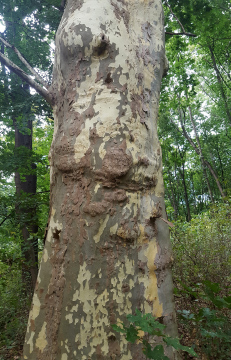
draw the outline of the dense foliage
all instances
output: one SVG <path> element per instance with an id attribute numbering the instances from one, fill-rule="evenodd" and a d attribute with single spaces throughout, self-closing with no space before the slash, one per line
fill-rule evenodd
<path id="1" fill-rule="evenodd" d="M 52 113 L 45 101 L 17 76 L 8 70 L 4 64 L 0 62 L 0 335 L 0 359 L 12 358 L 20 351 L 23 342 L 32 292 L 31 267 L 37 272 L 38 252 L 43 248 L 43 239 L 49 211 L 49 169 L 48 154 L 52 138 L 53 126 Z M 0 38 L 1 52 L 27 73 L 27 68 L 17 55 L 16 50 L 20 52 L 27 63 L 39 73 L 48 83 L 51 79 L 54 48 L 54 36 L 62 14 L 59 8 L 60 1 L 34 1 L 20 0 L 6 1 L 2 0 L 0 4 Z M 34 260 L 31 256 L 31 248 L 35 254 Z"/>
<path id="2" fill-rule="evenodd" d="M 175 262 L 173 270 L 176 290 L 176 303 L 180 322 L 179 331 L 183 338 L 183 344 L 189 346 L 196 344 L 195 350 L 200 354 L 206 354 L 208 359 L 228 359 L 230 355 L 230 340 L 226 337 L 230 331 L 230 321 L 228 310 L 230 287 L 231 252 L 230 241 L 231 149 L 231 63 L 230 59 L 231 29 L 230 25 L 231 11 L 229 0 L 167 0 L 163 2 L 165 12 L 166 50 L 169 63 L 169 70 L 162 83 L 159 119 L 159 135 L 162 147 L 167 211 L 168 217 L 175 225 L 171 233 Z M 2 63 L 0 63 L 0 359 L 16 359 L 21 350 L 31 298 L 30 275 L 31 260 L 26 256 L 27 250 L 31 246 L 41 255 L 49 208 L 49 170 L 48 153 L 52 138 L 53 124 L 52 115 L 49 107 L 42 98 L 28 87 Z M 1 52 L 27 73 L 27 69 L 14 52 L 15 46 L 28 62 L 48 83 L 51 79 L 55 32 L 62 14 L 63 6 L 61 0 L 2 0 L 0 4 L 0 20 L 2 24 L 0 36 Z M 32 192 L 24 191 L 30 175 L 36 179 L 36 189 Z M 32 144 L 21 146 L 17 141 L 17 135 Z M 217 306 L 217 298 L 223 299 L 223 306 Z M 5 45 L 1 39 L 9 43 L 11 47 Z M 20 179 L 17 188 L 15 178 Z"/>
<path id="3" fill-rule="evenodd" d="M 230 203 L 211 205 L 209 210 L 194 217 L 190 223 L 179 221 L 175 222 L 175 225 L 171 232 L 174 257 L 173 275 L 175 288 L 176 302 L 176 306 L 178 311 L 179 331 L 184 340 L 184 344 L 195 344 L 195 350 L 199 353 L 203 353 L 207 355 L 209 359 L 227 359 L 230 357 L 231 345 L 230 333 L 231 329 L 231 318 L 230 314 L 231 302 L 231 243 L 230 239 L 231 229 L 231 208 Z"/>
<path id="4" fill-rule="evenodd" d="M 169 70 L 167 75 L 163 80 L 160 105 L 159 133 L 162 145 L 165 183 L 166 187 L 166 199 L 169 217 L 176 219 L 180 216 L 190 221 L 193 214 L 197 214 L 206 209 L 209 204 L 218 201 L 225 201 L 230 194 L 231 182 L 231 166 L 229 161 L 231 153 L 231 103 L 230 52 L 231 36 L 230 19 L 231 15 L 229 2 L 216 0 L 192 1 L 185 2 L 172 0 L 164 2 L 166 10 L 166 50 L 169 62 Z M 192 33 L 197 36 L 175 36 L 170 34 L 182 31 L 182 26 L 184 31 Z"/>

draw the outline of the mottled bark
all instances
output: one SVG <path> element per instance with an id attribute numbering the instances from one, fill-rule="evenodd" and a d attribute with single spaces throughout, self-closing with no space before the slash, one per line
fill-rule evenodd
<path id="1" fill-rule="evenodd" d="M 126 314 L 134 312 L 136 308 L 163 318 L 169 334 L 176 335 L 175 316 L 173 302 L 171 270 L 172 259 L 168 226 L 161 218 L 166 218 L 163 199 L 164 192 L 162 174 L 161 150 L 157 135 L 157 120 L 160 85 L 165 65 L 163 12 L 160 0 L 68 0 L 63 17 L 56 35 L 56 54 L 51 92 L 54 103 L 55 130 L 50 154 L 51 170 L 51 212 L 46 242 L 29 320 L 23 358 L 32 360 L 109 359 L 120 360 L 145 359 L 140 346 L 129 346 L 124 337 L 112 331 L 110 324 L 125 320 Z M 167 349 L 169 359 L 177 359 L 177 354 Z"/>

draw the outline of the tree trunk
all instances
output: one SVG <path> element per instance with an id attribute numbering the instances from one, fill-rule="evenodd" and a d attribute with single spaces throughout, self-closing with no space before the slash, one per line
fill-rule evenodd
<path id="1" fill-rule="evenodd" d="M 174 210 L 174 220 L 177 220 L 178 212 L 178 203 L 176 197 L 176 193 L 173 183 L 172 179 L 172 175 L 169 169 L 167 170 L 168 172 L 168 177 L 169 185 L 171 193 L 171 197 L 169 196 L 170 201 L 172 206 Z"/>
<path id="2" fill-rule="evenodd" d="M 200 143 L 199 137 L 197 131 L 195 122 L 193 118 L 192 111 L 190 106 L 188 106 L 189 115 L 191 123 L 193 127 L 194 134 L 196 139 L 197 145 L 199 151 L 201 164 L 202 169 L 207 186 L 211 202 L 214 203 L 214 201 L 213 196 L 206 169 L 206 167 L 203 154 Z M 188 97 L 186 92 L 186 98 L 188 101 Z"/>
<path id="3" fill-rule="evenodd" d="M 165 65 L 163 14 L 161 0 L 128 0 L 124 1 L 102 0 L 68 0 L 63 17 L 56 35 L 56 54 L 52 85 L 55 123 L 54 136 L 50 154 L 51 170 L 51 212 L 47 237 L 30 315 L 24 350 L 24 359 L 38 360 L 145 359 L 140 345 L 129 346 L 124 337 L 114 333 L 110 325 L 125 320 L 127 314 L 134 312 L 136 308 L 163 318 L 169 334 L 176 336 L 175 316 L 173 303 L 171 269 L 172 259 L 168 227 L 162 218 L 166 218 L 164 207 L 161 150 L 157 135 L 157 120 L 160 85 Z M 172 360 L 179 357 L 169 349 L 165 351 Z"/>
<path id="4" fill-rule="evenodd" d="M 186 209 L 186 219 L 189 223 L 191 220 L 191 215 L 190 206 L 189 202 L 187 189 L 185 177 L 185 173 L 184 162 L 182 165 L 182 172 L 180 168 L 179 169 L 179 173 L 181 174 L 181 178 L 184 190 L 184 197 Z"/>
<path id="5" fill-rule="evenodd" d="M 29 240 L 31 233 L 33 234 L 38 232 L 38 224 L 34 223 L 33 217 L 37 216 L 35 207 L 31 208 L 21 206 L 21 202 L 16 203 L 15 209 L 21 229 L 23 240 L 21 246 L 22 256 L 25 260 L 22 266 L 22 280 L 26 288 L 30 288 L 31 293 L 33 293 L 38 273 L 38 246 L 37 239 Z M 17 152 L 21 146 L 30 151 L 32 150 L 32 126 L 33 128 L 32 120 L 27 116 L 31 114 L 31 108 L 23 110 L 22 119 L 23 124 L 18 123 L 15 117 L 13 117 L 13 123 L 15 134 L 15 151 Z M 37 176 L 33 174 L 26 175 L 22 174 L 24 178 L 22 182 L 18 169 L 15 170 L 15 180 L 16 194 L 20 197 L 22 193 L 33 195 L 36 194 L 37 180 Z M 21 90 L 29 93 L 29 85 L 25 82 Z M 2 67 L 3 75 L 6 76 L 6 71 L 4 63 L 0 60 Z M 9 96 L 13 105 L 14 103 L 14 96 L 12 91 Z M 4 88 L 9 90 L 7 82 L 4 77 Z M 1 53 L 4 54 L 5 50 L 3 43 L 1 46 Z M 36 166 L 32 163 L 31 170 L 33 171 Z M 27 217 L 27 221 L 23 223 L 21 219 Z"/>
<path id="6" fill-rule="evenodd" d="M 220 193 L 224 201 L 226 196 L 223 190 L 220 182 L 216 174 L 211 165 L 208 161 L 204 159 L 204 163 L 209 170 L 214 179 L 216 183 Z M 182 121 L 181 123 L 182 133 L 184 137 L 188 140 L 190 144 L 198 155 L 200 156 L 200 152 L 198 148 L 192 139 L 187 132 L 183 123 Z M 178 125 L 174 124 L 178 131 L 181 133 L 181 132 L 177 126 Z"/>
<path id="7" fill-rule="evenodd" d="M 21 246 L 22 254 L 24 261 L 22 268 L 22 279 L 25 286 L 28 287 L 32 284 L 32 289 L 34 289 L 38 273 L 38 253 L 37 240 L 35 239 L 31 240 L 30 236 L 38 232 L 38 226 L 33 219 L 36 215 L 36 211 L 35 207 L 25 206 L 26 199 L 21 200 L 20 198 L 27 194 L 30 196 L 36 194 L 36 189 L 37 179 L 36 174 L 31 174 L 25 175 L 15 171 L 15 180 L 16 192 L 19 198 L 19 202 L 16 205 L 16 212 L 21 229 L 23 241 Z M 32 121 L 29 119 L 25 120 L 23 119 L 24 124 L 18 125 L 16 119 L 14 119 L 15 137 L 15 146 L 16 152 L 21 147 L 22 147 L 30 151 L 32 150 Z M 31 171 L 35 170 L 35 165 L 32 163 Z M 25 177 L 22 181 L 21 176 Z"/>
<path id="8" fill-rule="evenodd" d="M 227 116 L 229 123 L 230 126 L 231 124 L 231 112 L 228 104 L 229 104 L 227 100 L 228 100 L 224 90 L 223 83 L 220 72 L 217 66 L 214 53 L 211 46 L 208 46 L 208 48 L 209 48 L 212 61 L 213 67 L 215 71 L 216 75 L 220 90 L 222 98 L 223 98 L 225 108 Z"/>

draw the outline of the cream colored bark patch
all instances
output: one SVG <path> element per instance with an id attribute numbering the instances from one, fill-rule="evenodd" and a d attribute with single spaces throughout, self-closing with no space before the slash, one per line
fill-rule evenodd
<path id="1" fill-rule="evenodd" d="M 148 261 L 147 263 L 149 272 L 149 278 L 146 284 L 145 297 L 148 301 L 153 302 L 153 315 L 157 317 L 158 317 L 162 316 L 163 312 L 163 307 L 161 303 L 159 301 L 158 293 L 157 278 L 155 273 L 156 267 L 154 261 L 158 251 L 157 246 L 156 239 L 152 239 L 154 240 L 151 240 L 147 249 L 145 253 L 146 256 Z"/>
<path id="2" fill-rule="evenodd" d="M 102 222 L 102 220 L 100 220 L 100 226 L 97 234 L 93 237 L 95 242 L 98 243 L 100 240 L 102 233 L 103 235 L 104 228 L 105 230 L 109 217 L 109 213 Z"/>
<path id="3" fill-rule="evenodd" d="M 99 155 L 102 160 L 103 160 L 106 154 L 106 151 L 104 147 L 105 147 L 105 143 L 104 142 L 100 145 L 99 150 Z"/>
<path id="4" fill-rule="evenodd" d="M 65 319 L 68 320 L 69 324 L 72 323 L 73 323 L 73 314 L 69 314 L 65 316 Z"/>
<path id="5" fill-rule="evenodd" d="M 48 258 L 48 253 L 46 248 L 44 248 L 43 259 L 44 262 L 47 262 Z"/>
<path id="6" fill-rule="evenodd" d="M 123 208 L 123 215 L 125 219 L 128 218 L 132 215 L 133 215 L 133 217 L 137 216 L 138 209 L 140 208 L 140 193 L 138 192 L 127 192 L 126 190 L 127 199 L 128 197 L 128 202 Z"/>
<path id="7" fill-rule="evenodd" d="M 101 350 L 104 355 L 107 355 L 109 350 L 108 343 L 106 328 L 109 324 L 108 312 L 105 305 L 107 303 L 109 296 L 107 289 L 106 289 L 100 294 L 96 294 L 96 290 L 89 287 L 89 280 L 91 279 L 92 275 L 88 269 L 87 271 L 87 265 L 85 262 L 80 268 L 79 274 L 77 280 L 80 286 L 79 290 L 76 291 L 73 297 L 73 302 L 77 301 L 80 302 L 83 308 L 83 316 L 79 319 L 81 324 L 80 327 L 80 333 L 77 334 L 75 340 L 79 343 L 78 348 L 81 353 L 81 359 L 85 358 L 84 357 L 82 350 L 90 345 L 91 349 L 88 356 L 92 356 L 95 352 L 97 345 L 100 345 Z"/>
<path id="8" fill-rule="evenodd" d="M 36 332 L 32 331 L 31 330 L 30 337 L 27 342 L 27 343 L 30 347 L 30 353 L 32 353 L 34 346 L 33 340 L 35 333 Z"/>
<path id="9" fill-rule="evenodd" d="M 73 319 L 74 316 L 76 315 L 73 313 L 78 311 L 78 304 L 74 305 L 76 306 L 73 306 L 69 312 L 70 313 L 66 315 L 65 318 L 65 319 L 69 321 L 69 323 L 73 323 L 74 320 Z M 75 319 L 75 325 L 78 321 L 78 319 Z M 67 307 L 66 310 L 68 311 Z"/>
<path id="10" fill-rule="evenodd" d="M 110 228 L 110 234 L 112 235 L 116 234 L 117 228 L 118 228 L 118 224 L 116 223 L 115 225 Z"/>
<path id="11" fill-rule="evenodd" d="M 100 184 L 99 183 L 97 184 L 96 185 L 94 189 L 94 193 L 96 194 L 97 193 L 99 188 L 100 188 Z"/>
<path id="12" fill-rule="evenodd" d="M 31 319 L 35 320 L 37 316 L 38 316 L 40 312 L 40 308 L 41 304 L 39 299 L 37 293 L 34 293 L 33 300 L 33 311 L 31 312 L 30 319 Z"/>
<path id="13" fill-rule="evenodd" d="M 77 163 L 81 160 L 81 159 L 86 153 L 90 146 L 89 134 L 89 130 L 88 128 L 84 128 L 81 132 L 79 136 L 77 136 L 76 141 L 74 147 L 75 150 L 74 157 Z"/>
<path id="14" fill-rule="evenodd" d="M 46 339 L 46 322 L 44 322 L 44 323 L 36 341 L 36 347 L 39 348 L 40 351 L 43 352 L 48 343 Z"/>
<path id="15" fill-rule="evenodd" d="M 131 312 L 132 305 L 131 301 L 132 295 L 130 290 L 134 287 L 134 283 L 135 279 L 129 279 L 129 283 L 130 289 L 127 293 L 123 292 L 123 284 L 127 282 L 126 281 L 127 277 L 130 275 L 134 276 L 134 261 L 130 259 L 126 256 L 125 259 L 125 263 L 122 263 L 118 261 L 115 266 L 119 272 L 117 277 L 113 277 L 111 278 L 112 288 L 111 292 L 113 293 L 113 299 L 117 302 L 115 303 L 119 304 L 118 309 L 119 315 L 122 316 Z M 120 321 L 120 319 L 117 320 Z"/>
<path id="16" fill-rule="evenodd" d="M 32 309 L 30 312 L 28 324 L 27 329 L 27 333 L 30 333 L 30 336 L 28 340 L 27 339 L 27 343 L 30 347 L 30 353 L 32 353 L 34 346 L 33 340 L 35 333 L 34 331 L 30 330 L 31 323 L 35 322 L 33 321 L 39 316 L 41 304 L 36 292 L 34 294 L 32 304 Z"/>

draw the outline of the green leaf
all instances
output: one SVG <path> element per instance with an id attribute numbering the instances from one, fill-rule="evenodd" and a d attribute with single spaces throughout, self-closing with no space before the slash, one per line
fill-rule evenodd
<path id="1" fill-rule="evenodd" d="M 126 333 L 127 332 L 126 328 L 122 328 L 119 326 L 115 324 L 112 324 L 111 326 L 113 329 L 114 330 L 121 333 Z M 123 325 L 122 323 L 121 325 Z"/>
<path id="2" fill-rule="evenodd" d="M 202 282 L 204 283 L 202 284 L 204 284 L 207 291 L 209 290 L 213 292 L 214 293 L 219 293 L 220 289 L 220 287 L 218 283 L 213 283 L 207 280 Z"/>
<path id="3" fill-rule="evenodd" d="M 231 296 L 226 296 L 228 297 L 224 297 L 224 301 L 228 304 L 231 305 Z"/>
<path id="4" fill-rule="evenodd" d="M 164 355 L 164 350 L 162 345 L 158 345 L 153 349 L 152 349 L 150 344 L 146 342 L 145 343 L 145 348 L 143 349 L 143 353 L 149 358 L 147 359 L 162 360 L 169 360 L 169 358 L 168 357 Z"/>
<path id="5" fill-rule="evenodd" d="M 197 355 L 195 351 L 190 347 L 184 346 L 180 344 L 179 339 L 168 337 L 166 337 L 163 339 L 168 346 L 172 346 L 173 347 L 177 350 L 182 350 L 187 352 L 191 355 L 197 357 Z"/>
<path id="6" fill-rule="evenodd" d="M 134 325 L 139 327 L 140 329 L 141 330 L 148 333 L 152 335 L 162 336 L 163 335 L 162 330 L 164 330 L 166 326 L 160 323 L 151 313 L 147 314 L 142 314 L 137 308 L 136 310 L 136 315 L 127 315 L 127 319 L 131 322 L 135 324 Z M 157 331 L 155 330 L 158 329 Z"/>
<path id="7" fill-rule="evenodd" d="M 131 324 L 129 328 L 127 328 L 127 331 L 126 340 L 132 343 L 135 343 L 136 340 L 140 339 L 139 335 L 138 337 L 138 330 Z"/>

